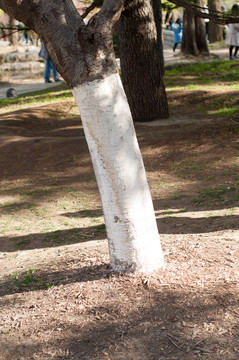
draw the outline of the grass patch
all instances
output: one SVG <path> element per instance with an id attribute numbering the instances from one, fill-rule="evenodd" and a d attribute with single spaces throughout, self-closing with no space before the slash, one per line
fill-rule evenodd
<path id="1" fill-rule="evenodd" d="M 97 232 L 106 233 L 106 227 L 104 223 L 102 224 L 97 226 L 96 230 Z"/>
<path id="2" fill-rule="evenodd" d="M 174 64 L 173 67 L 166 67 L 165 75 L 164 79 L 167 92 L 178 92 L 178 100 L 170 104 L 171 111 L 181 109 L 185 112 L 185 97 L 180 98 L 180 90 L 183 92 L 189 92 L 187 102 L 188 104 L 192 104 L 193 109 L 190 109 L 194 112 L 200 113 L 201 115 L 210 116 L 221 118 L 228 117 L 238 118 L 239 109 L 237 101 L 238 96 L 234 96 L 230 93 L 239 89 L 239 68 L 237 63 L 233 61 L 219 60 L 208 63 L 204 62 L 191 64 Z M 229 96 L 225 96 L 226 92 L 230 92 Z"/>
<path id="3" fill-rule="evenodd" d="M 172 170 L 179 173 L 177 174 L 176 175 L 176 176 L 183 179 L 187 177 L 187 175 L 191 175 L 192 173 L 203 172 L 201 171 L 206 171 L 206 167 L 200 163 L 194 161 L 187 163 L 183 162 L 171 165 Z"/>
<path id="4" fill-rule="evenodd" d="M 56 231 L 52 233 L 47 235 L 44 240 L 44 242 L 49 242 L 56 245 L 64 244 L 68 241 L 67 240 L 66 236 L 62 235 L 65 233 L 61 231 Z"/>
<path id="5" fill-rule="evenodd" d="M 11 275 L 11 279 L 7 282 L 8 287 L 14 286 L 15 287 L 19 290 L 33 290 L 44 289 L 48 289 L 55 285 L 57 285 L 57 282 L 51 283 L 49 283 L 46 279 L 42 277 L 36 276 L 37 269 L 30 269 L 28 270 L 22 274 L 14 273 Z"/>
<path id="6" fill-rule="evenodd" d="M 239 106 L 235 106 L 228 108 L 229 107 L 225 107 L 218 109 L 213 110 L 208 113 L 210 113 L 215 116 L 220 117 L 229 117 L 237 115 L 239 115 Z"/>
<path id="7" fill-rule="evenodd" d="M 178 200 L 183 198 L 185 195 L 186 194 L 180 193 L 175 193 L 173 194 L 172 194 L 171 198 L 174 200 Z"/>
<path id="8" fill-rule="evenodd" d="M 17 98 L 13 99 L 0 99 L 0 111 L 3 112 L 2 110 L 6 111 L 6 108 L 19 108 L 23 107 L 27 105 L 42 103 L 50 103 L 65 100 L 67 100 L 73 97 L 72 93 L 68 86 L 64 83 L 62 83 L 62 84 L 55 87 L 34 92 L 30 92 L 26 94 L 19 95 Z"/>
<path id="9" fill-rule="evenodd" d="M 199 195 L 198 197 L 194 199 L 194 203 L 200 204 L 201 203 L 212 200 L 219 202 L 226 201 L 224 196 L 229 193 L 231 193 L 235 191 L 237 189 L 236 186 L 229 186 L 227 187 L 223 186 L 219 186 L 221 187 L 207 188 L 200 191 L 199 190 Z M 233 198 L 235 199 L 230 201 L 236 201 L 236 198 Z"/>
<path id="10" fill-rule="evenodd" d="M 165 71 L 165 75 L 168 76 L 185 74 L 188 76 L 192 74 L 199 74 L 201 78 L 201 76 L 203 72 L 204 76 L 210 74 L 210 75 L 215 74 L 218 76 L 222 76 L 225 77 L 225 73 L 228 74 L 228 72 L 236 74 L 239 76 L 239 73 L 237 67 L 233 62 L 219 60 L 217 61 L 213 61 L 209 63 L 203 63 L 203 62 L 192 64 L 187 65 L 183 64 L 184 65 L 177 64 L 179 65 L 174 65 L 173 69 L 167 70 Z"/>
<path id="11" fill-rule="evenodd" d="M 188 164 L 187 167 L 188 168 L 192 170 L 193 171 L 204 171 L 207 169 L 202 165 L 201 164 L 194 162 L 192 162 Z"/>

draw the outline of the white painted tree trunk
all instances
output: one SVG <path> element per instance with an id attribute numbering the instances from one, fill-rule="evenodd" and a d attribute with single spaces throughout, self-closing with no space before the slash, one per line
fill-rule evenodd
<path id="1" fill-rule="evenodd" d="M 128 103 L 123 89 L 119 74 L 113 74 L 103 79 L 97 80 L 75 87 L 72 91 L 79 108 L 87 141 L 91 155 L 101 197 L 109 245 L 110 259 L 111 266 L 115 271 L 124 272 L 141 271 L 147 273 L 163 267 L 163 257 L 152 201 L 140 152 Z"/>

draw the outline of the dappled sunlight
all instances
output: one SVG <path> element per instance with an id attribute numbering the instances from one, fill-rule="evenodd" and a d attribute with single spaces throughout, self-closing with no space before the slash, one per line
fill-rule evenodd
<path id="1" fill-rule="evenodd" d="M 0 286 L 3 332 L 9 359 L 17 354 L 25 358 L 30 356 L 93 359 L 106 360 L 110 356 L 115 359 L 123 357 L 134 360 L 136 356 L 143 360 L 156 356 L 165 359 L 170 356 L 190 360 L 194 357 L 209 357 L 216 360 L 237 357 L 236 345 L 238 341 L 238 237 L 239 211 L 238 186 L 239 176 L 238 125 L 230 122 L 211 124 L 175 125 L 148 127 L 138 124 L 136 128 L 153 199 L 157 222 L 165 257 L 165 268 L 152 276 L 114 274 L 110 267 L 105 225 L 98 190 L 81 124 L 77 118 L 64 116 L 64 104 L 49 109 L 37 108 L 31 119 L 31 112 L 10 114 L 12 118 L 8 125 L 13 137 L 18 130 L 22 137 L 29 136 L 28 141 L 23 139 L 15 143 L 4 143 L 3 150 L 0 195 L 0 218 L 1 269 Z M 128 178 L 136 183 L 141 173 L 134 162 L 134 157 L 130 157 Z M 117 166 L 116 158 L 128 156 L 127 150 L 119 145 L 108 166 Z M 130 187 L 129 201 L 135 202 L 142 189 Z M 127 127 L 121 128 L 122 124 L 117 123 L 117 132 L 127 133 Z M 142 218 L 144 214 L 141 204 L 137 210 Z M 14 115 L 19 122 L 14 123 Z"/>
<path id="2" fill-rule="evenodd" d="M 11 333 L 7 333 L 9 327 L 3 326 L 5 337 L 8 341 L 8 354 L 27 352 L 28 356 L 41 354 L 77 358 L 85 358 L 107 359 L 109 354 L 116 359 L 123 354 L 127 354 L 127 359 L 147 359 L 155 354 L 164 358 L 172 353 L 179 358 L 183 352 L 185 360 L 191 360 L 193 356 L 209 356 L 213 355 L 215 359 L 226 358 L 229 350 L 232 356 L 238 354 L 234 347 L 239 336 L 237 323 L 238 305 L 238 294 L 236 290 L 236 272 L 228 266 L 223 268 L 217 262 L 218 272 L 215 272 L 215 261 L 208 263 L 199 258 L 194 273 L 191 263 L 196 259 L 198 247 L 192 238 L 190 243 L 184 244 L 183 240 L 177 239 L 181 247 L 179 255 L 175 254 L 176 249 L 172 246 L 170 254 L 166 254 L 169 264 L 164 272 L 160 272 L 147 279 L 141 276 L 114 275 L 107 265 L 108 260 L 103 249 L 103 244 L 92 243 L 88 250 L 92 257 L 87 259 L 86 248 L 76 249 L 73 245 L 67 249 L 56 249 L 59 253 L 54 254 L 50 264 L 44 261 L 41 252 L 39 264 L 42 269 L 30 272 L 30 281 L 27 285 L 26 268 L 16 273 L 6 281 L 1 283 L 0 290 L 5 289 L 5 295 L 1 300 L 4 321 L 11 312 L 13 318 L 12 322 Z M 19 342 L 25 345 L 20 347 L 10 335 L 17 333 Z M 21 307 L 21 316 L 16 316 Z M 31 341 L 26 341 L 26 333 Z M 218 347 L 218 342 L 224 346 Z"/>

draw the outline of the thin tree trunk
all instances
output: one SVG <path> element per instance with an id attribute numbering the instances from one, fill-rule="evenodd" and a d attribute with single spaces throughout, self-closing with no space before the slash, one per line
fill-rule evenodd
<path id="1" fill-rule="evenodd" d="M 18 32 L 15 30 L 9 30 L 10 34 L 8 37 L 11 45 L 16 46 L 18 42 Z M 9 18 L 9 27 L 16 27 L 16 21 L 11 15 Z"/>
<path id="2" fill-rule="evenodd" d="M 127 272 L 136 271 L 150 272 L 163 266 L 163 257 L 154 212 L 143 163 L 136 137 L 131 114 L 123 88 L 118 74 L 113 74 L 103 79 L 84 84 L 73 89 L 73 93 L 79 108 L 87 140 L 93 163 L 95 173 L 101 196 L 109 245 L 110 263 L 114 270 Z"/>
<path id="3" fill-rule="evenodd" d="M 204 55 L 207 56 L 209 55 L 209 51 L 206 37 L 206 33 L 205 22 L 203 18 L 201 18 L 193 16 L 195 20 L 195 29 L 196 41 L 199 52 Z M 197 3 L 197 5 L 202 7 L 203 5 L 203 0 L 198 0 Z"/>
<path id="4" fill-rule="evenodd" d="M 121 15 L 118 25 L 118 29 L 120 53 L 122 76 L 123 85 L 125 90 L 134 121 L 141 122 L 145 122 L 160 119 L 164 119 L 169 117 L 168 107 L 166 94 L 163 79 L 163 65 L 160 43 L 158 36 L 161 31 L 156 28 L 154 17 L 153 4 L 151 0 L 127 0 L 125 6 L 125 8 Z"/>
<path id="5" fill-rule="evenodd" d="M 152 0 L 153 6 L 154 20 L 156 25 L 157 35 L 158 47 L 160 55 L 161 70 L 164 75 L 164 58 L 163 49 L 162 30 L 162 7 L 161 0 Z"/>
<path id="6" fill-rule="evenodd" d="M 197 44 L 196 37 L 195 20 L 190 11 L 186 10 L 184 10 L 183 19 L 183 35 L 181 49 L 182 53 L 186 55 L 199 55 L 199 50 Z"/>
<path id="7" fill-rule="evenodd" d="M 210 36 L 209 40 L 211 44 L 212 43 L 219 41 L 223 41 L 223 26 L 216 23 L 210 20 L 209 23 L 209 28 Z M 208 7 L 213 10 L 220 11 L 220 7 L 219 0 L 208 0 Z"/>

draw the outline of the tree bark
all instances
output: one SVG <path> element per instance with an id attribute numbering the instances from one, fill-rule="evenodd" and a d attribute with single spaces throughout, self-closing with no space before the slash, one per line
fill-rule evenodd
<path id="1" fill-rule="evenodd" d="M 72 2 L 68 0 L 59 0 L 55 2 L 48 0 L 36 3 L 31 0 L 22 0 L 20 4 L 17 0 L 0 0 L 0 8 L 2 3 L 7 4 L 4 8 L 9 10 L 17 18 L 38 33 L 45 43 L 52 59 L 59 72 L 71 88 L 79 108 L 85 133 L 92 159 L 95 173 L 101 197 L 109 245 L 111 267 L 116 271 L 121 272 L 143 271 L 147 273 L 163 267 L 163 257 L 151 198 L 142 159 L 136 138 L 131 114 L 119 75 L 114 55 L 112 38 L 114 26 L 118 19 L 123 6 L 123 0 L 105 0 L 100 12 L 95 15 L 86 26 L 74 7 Z"/>
<path id="2" fill-rule="evenodd" d="M 209 51 L 206 37 L 206 33 L 205 22 L 203 18 L 200 18 L 196 16 L 193 16 L 193 17 L 195 21 L 196 41 L 199 52 L 200 53 L 203 55 L 207 56 L 209 55 Z M 203 0 L 198 0 L 197 3 L 197 5 L 203 7 Z"/>
<path id="3" fill-rule="evenodd" d="M 161 0 L 152 0 L 153 6 L 154 19 L 156 27 L 157 33 L 157 37 L 159 53 L 161 66 L 161 71 L 164 75 L 164 57 L 163 48 L 162 29 L 162 7 Z"/>
<path id="4" fill-rule="evenodd" d="M 156 7 L 151 0 L 127 0 L 125 4 L 125 8 L 121 15 L 118 25 L 119 44 L 123 85 L 127 96 L 134 121 L 141 122 L 145 122 L 160 119 L 164 119 L 169 117 L 168 107 L 166 94 L 163 79 L 163 74 L 162 45 L 161 35 L 161 31 L 157 29 L 154 17 L 154 7 L 156 12 Z"/>
<path id="5" fill-rule="evenodd" d="M 73 89 L 73 93 L 79 106 L 86 135 L 102 200 L 103 209 L 106 225 L 110 254 L 110 263 L 115 271 L 137 271 L 149 272 L 156 269 L 163 261 L 161 247 L 150 194 L 147 183 L 144 167 L 137 142 L 131 114 L 123 88 L 118 74 L 113 74 L 102 80 L 96 80 Z M 114 100 L 112 103 L 112 95 Z"/>
<path id="6" fill-rule="evenodd" d="M 205 55 L 209 55 L 209 51 L 206 36 L 205 22 L 204 19 L 193 15 L 189 10 L 184 10 L 183 21 L 183 34 L 181 50 L 185 55 L 192 55 L 196 56 L 200 54 Z M 203 6 L 203 0 L 197 0 L 195 5 Z"/>
<path id="7" fill-rule="evenodd" d="M 190 11 L 186 10 L 184 10 L 183 17 L 183 35 L 181 48 L 181 52 L 186 55 L 199 55 L 199 50 L 197 45 L 196 38 L 195 20 Z"/>
<path id="8" fill-rule="evenodd" d="M 209 23 L 209 29 L 210 35 L 209 39 L 210 43 L 213 43 L 219 41 L 223 41 L 223 26 L 216 23 L 210 20 Z M 211 8 L 211 10 L 220 11 L 220 5 L 219 0 L 208 0 L 208 2 L 209 12 Z"/>
<path id="9" fill-rule="evenodd" d="M 15 30 L 9 30 L 9 34 L 10 33 L 8 37 L 11 45 L 16 46 L 18 42 L 18 32 Z M 16 21 L 11 15 L 9 18 L 9 27 L 16 27 Z"/>

